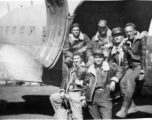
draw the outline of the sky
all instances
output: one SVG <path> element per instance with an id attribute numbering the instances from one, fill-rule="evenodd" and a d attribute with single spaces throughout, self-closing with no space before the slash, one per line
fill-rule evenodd
<path id="1" fill-rule="evenodd" d="M 7 14 L 10 10 L 11 11 L 16 8 L 23 7 L 27 7 L 31 5 L 32 2 L 34 4 L 32 5 L 44 4 L 45 0 L 0 0 L 0 19 L 3 15 Z"/>

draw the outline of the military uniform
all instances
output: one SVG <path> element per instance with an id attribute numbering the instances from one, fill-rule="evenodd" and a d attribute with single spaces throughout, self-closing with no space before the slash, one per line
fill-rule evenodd
<path id="1" fill-rule="evenodd" d="M 60 91 L 57 93 L 55 93 L 50 96 L 50 100 L 55 111 L 55 113 L 57 113 L 59 109 L 60 107 L 61 109 L 61 105 L 63 101 L 63 100 L 60 96 L 60 92 L 62 92 L 62 91 L 66 93 L 66 99 L 68 99 L 68 103 L 69 102 L 72 113 L 72 118 L 75 119 L 82 120 L 83 118 L 82 107 L 81 100 L 82 100 L 86 99 L 84 95 L 83 82 L 85 81 L 83 81 L 85 76 L 86 70 L 84 66 L 85 64 L 83 63 L 79 66 L 72 65 L 74 66 L 70 69 L 69 70 L 67 79 L 63 79 L 60 87 Z M 77 79 L 77 83 L 76 81 Z M 55 116 L 56 118 L 56 115 Z"/>
<path id="2" fill-rule="evenodd" d="M 128 38 L 125 42 L 125 44 L 123 48 L 128 57 L 127 60 L 128 58 L 129 69 L 127 69 L 126 73 L 120 82 L 121 91 L 124 97 L 123 103 L 121 109 L 116 115 L 120 117 L 126 117 L 128 110 L 130 107 L 132 103 L 132 100 L 136 85 L 136 81 L 138 78 L 141 72 L 141 70 L 145 71 L 145 67 L 146 43 L 146 39 L 144 38 L 142 38 L 138 35 L 137 34 L 131 42 Z"/>
<path id="3" fill-rule="evenodd" d="M 75 38 L 73 34 L 69 34 L 69 35 L 65 43 L 64 49 L 63 51 L 65 59 L 65 62 L 66 64 L 69 68 L 72 67 L 73 59 L 72 61 L 74 51 L 75 52 L 79 52 L 83 54 L 83 56 L 86 51 L 87 47 L 87 46 L 90 41 L 90 39 L 87 35 L 82 33 L 83 32 L 80 32 L 79 37 L 80 38 Z"/>
<path id="4" fill-rule="evenodd" d="M 111 100 L 113 99 L 111 95 L 110 89 L 110 85 L 111 81 L 118 83 L 119 79 L 123 76 L 121 67 L 120 67 L 115 63 L 111 62 L 109 67 L 108 63 L 104 61 L 101 66 L 102 67 L 98 67 L 94 64 L 89 67 L 86 77 L 84 86 L 85 84 L 86 86 L 85 95 L 88 102 L 88 107 L 90 112 L 94 119 L 101 119 L 101 117 L 104 119 L 111 119 L 112 117 L 112 104 Z M 101 52 L 96 52 L 102 50 L 98 50 L 94 52 L 94 54 L 97 53 L 101 54 Z M 114 74 L 111 74 L 112 73 Z M 112 75 L 114 76 L 111 76 Z"/>

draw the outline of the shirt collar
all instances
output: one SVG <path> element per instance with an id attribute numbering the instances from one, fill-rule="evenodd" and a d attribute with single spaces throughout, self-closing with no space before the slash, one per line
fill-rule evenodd
<path id="1" fill-rule="evenodd" d="M 82 32 L 80 32 L 79 38 L 75 38 L 73 34 L 69 34 L 69 36 L 73 41 L 84 40 L 84 36 Z"/>

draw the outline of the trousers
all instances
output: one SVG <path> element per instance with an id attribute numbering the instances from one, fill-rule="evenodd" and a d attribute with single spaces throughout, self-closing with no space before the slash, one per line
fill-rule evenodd
<path id="1" fill-rule="evenodd" d="M 133 68 L 129 68 L 126 72 L 126 73 L 122 79 L 121 78 L 120 85 L 122 96 L 123 96 L 127 99 L 132 99 L 135 89 L 136 85 L 136 80 L 139 76 L 140 75 L 141 67 L 139 66 L 140 67 Z"/>
<path id="2" fill-rule="evenodd" d="M 80 94 L 81 96 L 80 92 L 70 92 L 68 93 L 70 97 L 70 100 L 69 101 L 72 112 L 72 119 L 81 120 L 83 119 L 82 106 L 80 99 Z M 50 96 L 50 100 L 55 112 L 55 116 L 56 118 L 56 114 L 59 108 L 60 106 L 61 108 L 61 104 L 63 100 L 63 98 L 62 100 L 59 93 L 55 93 Z"/>
<path id="3" fill-rule="evenodd" d="M 112 117 L 112 103 L 106 96 L 104 90 L 95 90 L 92 102 L 89 102 L 88 104 L 88 108 L 90 113 L 94 119 L 102 119 L 100 118 L 105 119 L 111 119 Z"/>

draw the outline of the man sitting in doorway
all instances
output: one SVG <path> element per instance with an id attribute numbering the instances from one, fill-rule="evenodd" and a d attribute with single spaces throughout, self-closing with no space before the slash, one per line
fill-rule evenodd
<path id="1" fill-rule="evenodd" d="M 65 63 L 68 67 L 68 68 L 72 67 L 73 60 L 72 57 L 73 59 L 73 54 L 74 52 L 78 52 L 84 55 L 84 54 L 86 51 L 87 46 L 90 41 L 89 37 L 85 34 L 80 31 L 80 25 L 78 23 L 74 23 L 71 27 L 71 33 L 66 41 L 64 48 L 64 51 L 63 51 L 65 59 Z"/>
<path id="2" fill-rule="evenodd" d="M 97 31 L 96 35 L 94 35 L 87 48 L 86 54 L 87 58 L 87 62 L 88 61 L 86 65 L 88 68 L 92 63 L 93 65 L 94 60 L 93 55 L 93 51 L 97 49 L 108 51 L 108 53 L 106 57 L 110 57 L 109 56 L 111 50 L 109 49 L 111 48 L 113 44 L 112 43 L 111 31 L 108 27 L 107 21 L 103 19 L 101 19 L 98 24 L 98 33 Z M 106 60 L 108 60 L 107 58 Z"/>

